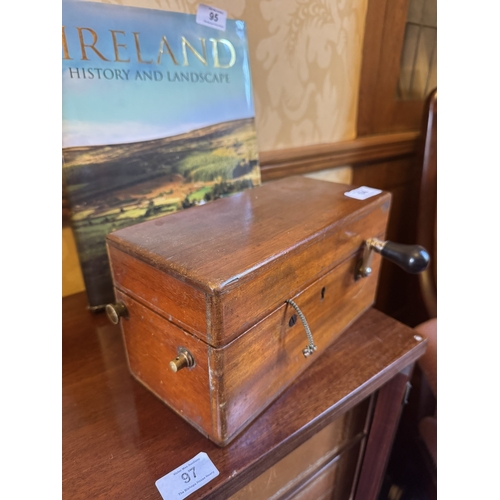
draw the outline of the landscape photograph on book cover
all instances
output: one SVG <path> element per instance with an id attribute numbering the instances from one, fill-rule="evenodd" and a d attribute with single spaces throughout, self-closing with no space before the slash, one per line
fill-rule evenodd
<path id="1" fill-rule="evenodd" d="M 63 2 L 62 56 L 63 98 L 63 179 L 71 215 L 71 221 L 90 307 L 98 308 L 113 300 L 112 284 L 105 243 L 106 235 L 115 230 L 220 198 L 259 185 L 260 179 L 252 91 L 245 24 L 241 21 L 228 20 L 224 31 L 197 24 L 195 15 L 86 2 Z"/>

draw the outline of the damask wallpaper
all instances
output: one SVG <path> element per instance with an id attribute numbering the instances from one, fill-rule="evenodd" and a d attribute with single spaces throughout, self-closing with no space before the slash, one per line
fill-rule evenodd
<path id="1" fill-rule="evenodd" d="M 354 139 L 355 131 L 362 46 L 367 0 L 211 0 L 203 3 L 225 10 L 229 17 L 246 20 L 249 40 L 259 152 Z M 101 0 L 105 3 L 191 13 L 195 13 L 200 2 L 196 0 Z"/>

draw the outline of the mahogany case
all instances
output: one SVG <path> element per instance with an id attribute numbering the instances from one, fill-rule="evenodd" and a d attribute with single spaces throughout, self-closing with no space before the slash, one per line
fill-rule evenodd
<path id="1" fill-rule="evenodd" d="M 219 446 L 225 446 L 271 403 L 353 322 L 374 303 L 381 256 L 374 255 L 371 277 L 355 279 L 364 241 L 373 237 L 384 239 L 390 208 L 390 194 L 385 192 L 365 200 L 356 200 L 343 195 L 353 187 L 296 176 L 273 182 L 210 203 L 122 229 L 108 235 L 107 246 L 117 301 L 126 305 L 127 315 L 120 320 L 130 371 L 137 379 L 186 420 Z M 194 366 L 173 372 L 168 364 L 179 354 L 179 348 L 187 349 L 194 360 Z M 310 328 L 317 350 L 306 358 L 302 352 L 308 343 L 305 328 L 289 300 L 298 306 Z"/>

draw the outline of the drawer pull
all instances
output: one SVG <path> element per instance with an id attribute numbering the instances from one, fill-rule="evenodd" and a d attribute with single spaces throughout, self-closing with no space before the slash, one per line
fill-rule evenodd
<path id="1" fill-rule="evenodd" d="M 317 347 L 314 343 L 313 337 L 305 317 L 301 310 L 293 300 L 289 299 L 290 300 L 286 300 L 286 303 L 291 305 L 295 310 L 301 320 L 305 330 L 309 343 L 306 347 L 302 352 L 305 358 L 311 355 L 316 351 Z M 295 324 L 295 322 L 292 323 Z"/>

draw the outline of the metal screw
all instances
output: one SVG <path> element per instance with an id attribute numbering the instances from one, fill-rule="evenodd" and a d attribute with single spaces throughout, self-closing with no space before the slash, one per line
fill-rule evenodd
<path id="1" fill-rule="evenodd" d="M 193 356 L 187 349 L 180 347 L 178 350 L 178 356 L 174 360 L 169 363 L 170 369 L 175 373 L 182 369 L 186 367 L 189 368 L 193 367 L 195 365 L 195 361 Z"/>
<path id="2" fill-rule="evenodd" d="M 297 319 L 297 315 L 295 314 L 293 314 L 290 318 L 289 323 L 289 327 L 293 327 L 296 323 Z"/>
<path id="3" fill-rule="evenodd" d="M 114 303 L 112 304 L 107 304 L 105 308 L 107 316 L 111 323 L 115 324 L 115 325 L 119 323 L 121 317 L 128 317 L 128 312 L 126 306 L 122 303 Z"/>
<path id="4" fill-rule="evenodd" d="M 424 338 L 419 335 L 414 335 L 414 339 L 419 342 L 423 340 L 423 339 Z"/>

